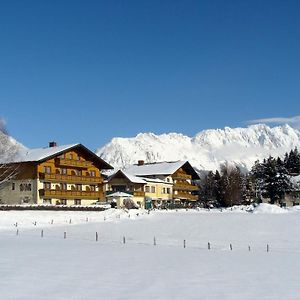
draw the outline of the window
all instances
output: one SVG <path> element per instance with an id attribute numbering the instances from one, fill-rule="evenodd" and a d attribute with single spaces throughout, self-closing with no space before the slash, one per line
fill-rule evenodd
<path id="1" fill-rule="evenodd" d="M 91 191 L 95 191 L 96 190 L 96 186 L 94 185 L 90 185 L 90 189 Z"/>
<path id="2" fill-rule="evenodd" d="M 151 193 L 155 193 L 155 187 L 153 186 L 151 186 Z"/>
<path id="3" fill-rule="evenodd" d="M 75 169 L 74 172 L 76 176 L 81 176 L 82 175 L 82 171 L 80 170 Z"/>
<path id="4" fill-rule="evenodd" d="M 69 159 L 72 160 L 73 158 L 73 154 L 71 152 L 69 155 Z"/>
<path id="5" fill-rule="evenodd" d="M 43 185 L 44 189 L 48 189 L 47 190 L 51 189 L 51 183 L 49 182 L 44 182 Z"/>
<path id="6" fill-rule="evenodd" d="M 20 191 L 31 191 L 31 184 L 23 183 L 21 183 L 20 186 Z"/>
<path id="7" fill-rule="evenodd" d="M 51 167 L 49 166 L 44 166 L 44 173 L 50 174 L 51 172 Z"/>
<path id="8" fill-rule="evenodd" d="M 43 204 L 52 204 L 52 199 L 43 199 Z"/>
<path id="9" fill-rule="evenodd" d="M 75 199 L 74 201 L 74 205 L 81 205 L 81 199 Z"/>
<path id="10" fill-rule="evenodd" d="M 67 175 L 67 169 L 66 168 L 62 168 L 61 170 L 61 174 L 66 175 Z"/>
<path id="11" fill-rule="evenodd" d="M 171 194 L 171 189 L 169 188 L 167 188 L 167 194 Z"/>
<path id="12" fill-rule="evenodd" d="M 15 190 L 15 183 L 12 183 L 12 190 Z"/>
<path id="13" fill-rule="evenodd" d="M 149 186 L 145 186 L 145 192 L 149 193 L 150 191 L 150 187 Z"/>
<path id="14" fill-rule="evenodd" d="M 78 191 L 82 191 L 82 184 L 76 184 L 76 190 Z"/>
<path id="15" fill-rule="evenodd" d="M 61 205 L 67 205 L 67 199 L 61 199 L 60 201 Z"/>
<path id="16" fill-rule="evenodd" d="M 93 170 L 91 171 L 90 172 L 90 176 L 95 177 L 96 176 L 96 172 Z"/>
<path id="17" fill-rule="evenodd" d="M 67 190 L 67 184 L 65 183 L 61 183 L 60 186 L 61 190 Z"/>

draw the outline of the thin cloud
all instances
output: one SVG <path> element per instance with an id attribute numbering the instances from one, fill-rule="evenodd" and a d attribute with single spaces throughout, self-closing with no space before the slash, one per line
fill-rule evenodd
<path id="1" fill-rule="evenodd" d="M 250 124 L 264 123 L 267 124 L 287 124 L 295 128 L 300 129 L 300 115 L 296 116 L 290 117 L 278 117 L 266 118 L 251 120 L 247 122 Z"/>

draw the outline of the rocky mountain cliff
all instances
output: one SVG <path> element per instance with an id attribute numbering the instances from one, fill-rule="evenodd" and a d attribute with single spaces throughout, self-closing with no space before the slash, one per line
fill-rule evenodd
<path id="1" fill-rule="evenodd" d="M 255 161 L 270 156 L 280 156 L 296 147 L 300 148 L 300 132 L 287 125 L 270 128 L 268 125 L 258 124 L 260 125 L 252 125 L 246 128 L 235 128 L 213 129 L 201 131 L 193 137 L 189 137 L 179 133 L 172 133 L 157 135 L 150 133 L 141 133 L 132 138 L 114 138 L 107 144 L 103 147 L 98 149 L 96 153 L 105 160 L 117 168 L 122 168 L 135 163 L 139 160 L 145 160 L 145 162 L 182 160 L 189 160 L 192 165 L 200 170 L 217 170 L 221 164 L 227 163 L 237 165 L 244 169 L 250 169 Z"/>

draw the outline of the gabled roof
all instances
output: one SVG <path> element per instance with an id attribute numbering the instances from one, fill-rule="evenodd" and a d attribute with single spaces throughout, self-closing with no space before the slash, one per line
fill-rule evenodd
<path id="1" fill-rule="evenodd" d="M 127 173 L 132 174 L 136 176 L 149 176 L 162 175 L 166 175 L 166 176 L 174 174 L 178 169 L 183 168 L 191 175 L 193 179 L 199 179 L 199 176 L 194 169 L 190 164 L 188 161 L 175 161 L 171 162 L 167 162 L 149 163 L 141 165 L 133 165 L 129 167 L 125 170 Z"/>
<path id="2" fill-rule="evenodd" d="M 127 178 L 130 182 L 135 183 L 146 184 L 146 181 L 143 179 L 139 177 L 133 175 L 121 170 L 118 170 L 118 171 L 111 175 L 108 179 L 108 181 L 109 181 L 114 178 L 120 175 Z"/>
<path id="3" fill-rule="evenodd" d="M 109 181 L 119 175 L 120 175 L 127 178 L 131 183 L 147 184 L 148 182 L 157 183 L 168 184 L 172 185 L 172 183 L 168 182 L 165 181 L 158 178 L 148 178 L 144 177 L 136 176 L 124 171 L 120 170 L 117 171 L 108 178 L 108 182 Z"/>
<path id="4" fill-rule="evenodd" d="M 91 161 L 92 161 L 101 166 L 102 169 L 113 169 L 113 167 L 111 166 L 93 152 L 78 142 L 77 144 L 72 144 L 52 147 L 42 148 L 31 149 L 22 151 L 14 160 L 9 162 L 9 163 L 32 162 L 42 162 L 49 159 L 62 154 L 67 151 L 75 149 L 79 149 L 86 153 L 90 157 Z"/>

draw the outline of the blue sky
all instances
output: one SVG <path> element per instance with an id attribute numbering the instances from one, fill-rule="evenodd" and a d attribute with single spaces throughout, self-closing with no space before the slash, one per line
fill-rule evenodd
<path id="1" fill-rule="evenodd" d="M 272 124 L 297 120 L 290 125 L 299 126 L 300 46 L 300 1 L 229 1 L 179 1 L 175 0 L 131 1 L 29 1 L 13 0 L 0 3 L 0 115 L 5 121 L 10 134 L 28 147 L 45 146 L 50 139 L 62 144 L 80 142 L 93 149 L 103 145 L 115 136 L 129 137 L 141 132 L 180 132 L 191 136 L 204 129 L 243 126 L 254 120 L 263 120 Z"/>

